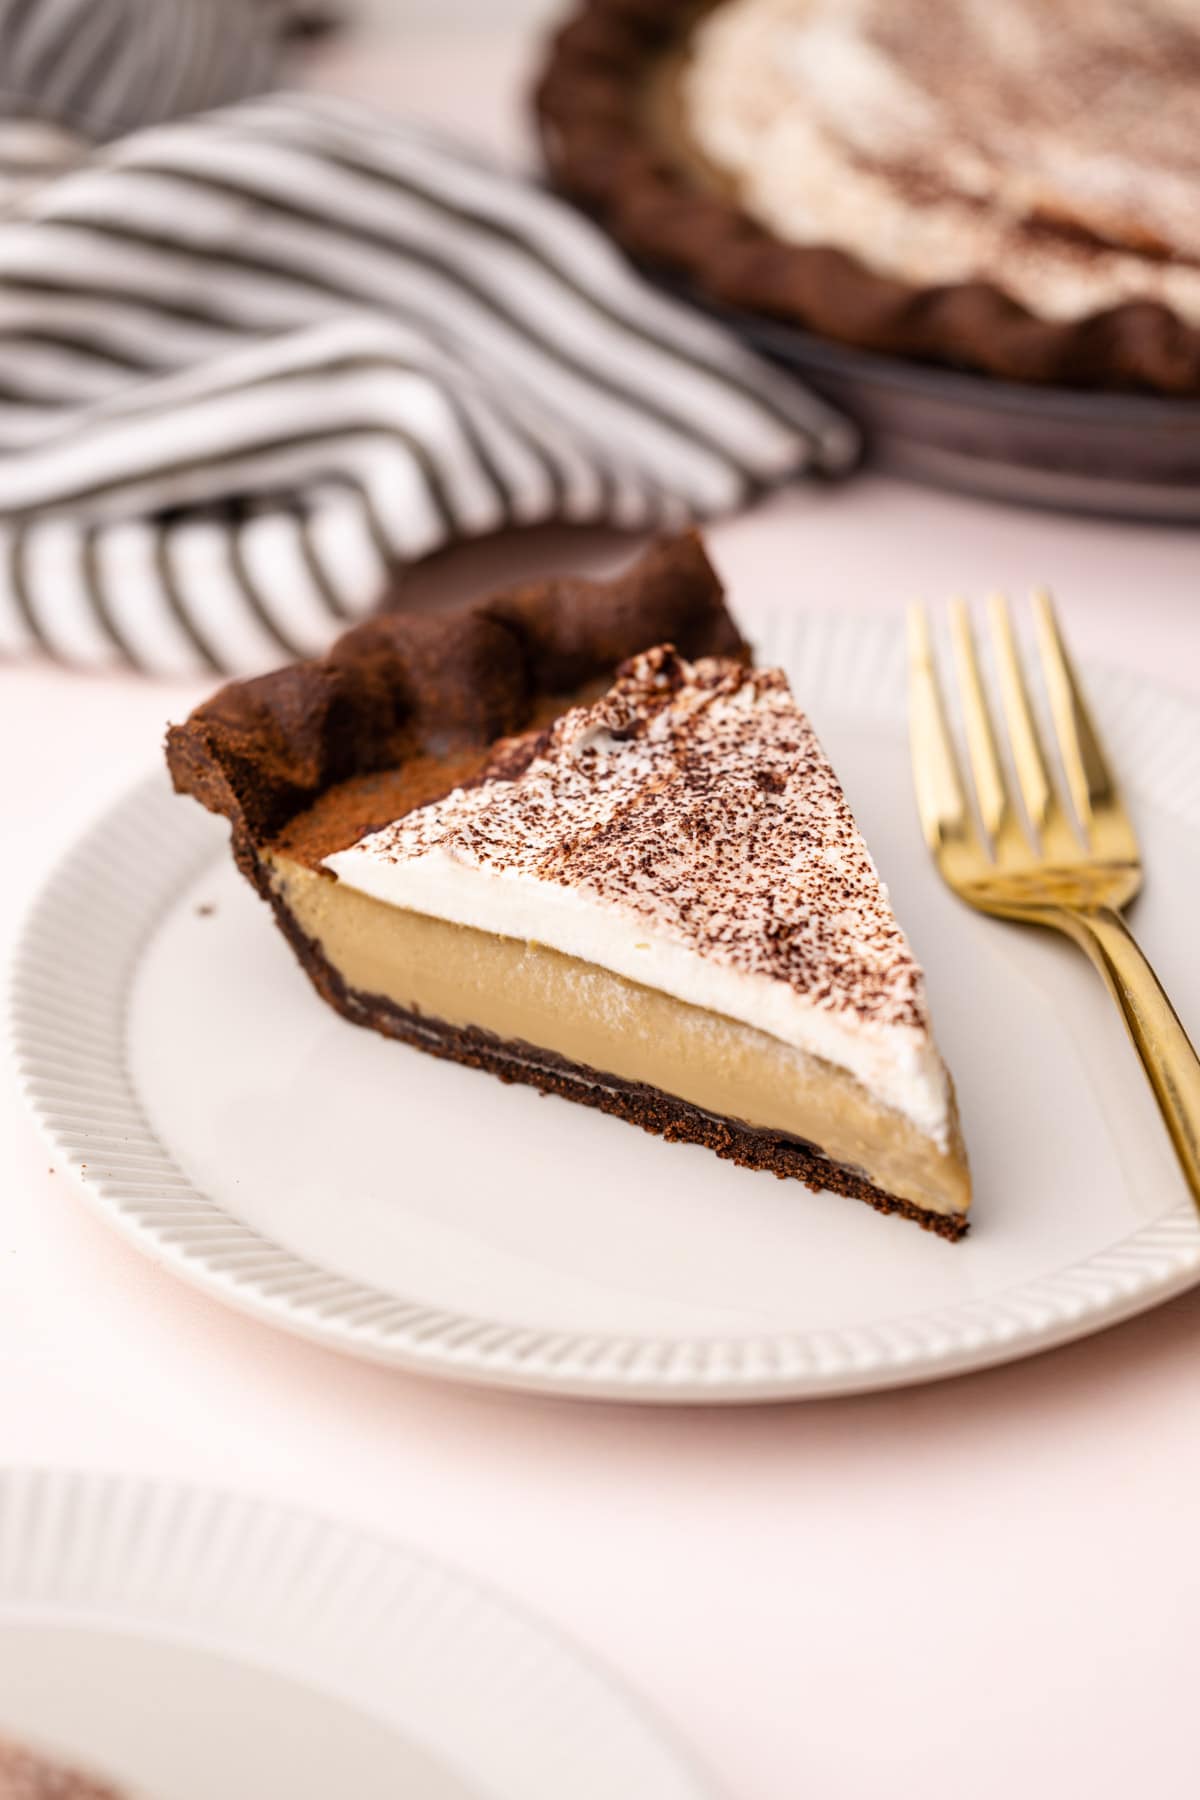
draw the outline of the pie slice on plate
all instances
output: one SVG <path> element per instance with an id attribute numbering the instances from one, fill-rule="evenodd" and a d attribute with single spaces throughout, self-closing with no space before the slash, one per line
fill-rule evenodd
<path id="1" fill-rule="evenodd" d="M 950 1080 L 932 1038 L 923 979 L 832 769 L 780 671 L 753 671 L 698 538 L 666 540 L 614 582 L 566 580 L 526 587 L 441 618 L 389 615 L 352 629 L 325 658 L 225 688 L 167 736 L 174 785 L 231 820 L 236 862 L 264 897 L 318 992 L 349 1019 L 428 1051 L 599 1108 L 668 1138 L 700 1144 L 735 1162 L 860 1198 L 956 1239 L 965 1231 L 970 1185 Z"/>

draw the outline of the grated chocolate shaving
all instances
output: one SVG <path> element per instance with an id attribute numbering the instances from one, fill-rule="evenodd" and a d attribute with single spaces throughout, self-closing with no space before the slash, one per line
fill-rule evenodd
<path id="1" fill-rule="evenodd" d="M 713 657 L 690 664 L 662 645 L 622 665 L 615 685 L 595 704 L 571 708 L 544 733 L 501 743 L 475 782 L 394 822 L 367 840 L 372 854 L 392 863 L 416 859 L 435 849 L 479 870 L 559 884 L 633 916 L 651 931 L 747 974 L 784 983 L 829 1012 L 852 1013 L 877 1024 L 928 1029 L 923 979 L 832 768 L 780 670 L 750 671 L 732 659 Z"/>

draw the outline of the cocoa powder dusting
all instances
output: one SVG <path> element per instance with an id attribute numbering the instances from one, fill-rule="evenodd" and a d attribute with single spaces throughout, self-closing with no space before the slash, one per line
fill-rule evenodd
<path id="1" fill-rule="evenodd" d="M 507 873 L 566 886 L 635 917 L 649 930 L 744 973 L 785 983 L 829 1012 L 853 1013 L 876 1024 L 928 1029 L 923 977 L 894 915 L 836 776 L 780 670 L 750 671 L 728 658 L 687 662 L 662 645 L 621 666 L 615 685 L 596 703 L 568 711 L 534 741 L 507 740 L 473 783 L 396 821 L 370 839 L 372 853 L 398 863 L 436 850 L 486 872 Z"/>

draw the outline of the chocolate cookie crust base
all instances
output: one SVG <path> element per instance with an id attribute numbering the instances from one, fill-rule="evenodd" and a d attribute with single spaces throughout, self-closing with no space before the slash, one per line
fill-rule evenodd
<path id="1" fill-rule="evenodd" d="M 166 756 L 174 787 L 232 822 L 235 858 L 252 881 L 251 850 L 300 831 L 304 814 L 338 807 L 343 845 L 396 817 L 386 777 L 416 774 L 422 789 L 408 804 L 422 804 L 447 791 L 495 740 L 524 730 L 549 707 L 564 710 L 597 683 L 608 685 L 619 663 L 656 644 L 671 642 L 687 658 L 749 655 L 724 603 L 722 587 L 696 533 L 656 541 L 630 568 L 607 580 L 564 577 L 505 590 L 459 610 L 439 615 L 384 614 L 347 631 L 326 655 L 225 686 L 167 733 Z"/>
<path id="2" fill-rule="evenodd" d="M 1157 301 L 1131 301 L 1073 322 L 1040 319 L 993 284 L 981 281 L 922 288 L 875 273 L 857 258 L 834 248 L 789 244 L 755 222 L 731 198 L 703 186 L 673 153 L 650 103 L 656 72 L 680 50 L 704 0 L 576 0 L 576 14 L 554 40 L 535 94 L 535 109 L 547 165 L 558 187 L 592 212 L 633 256 L 688 278 L 703 296 L 732 307 L 781 318 L 834 340 L 872 350 L 978 370 L 1010 380 L 1090 388 L 1137 389 L 1184 395 L 1200 395 L 1200 331 Z"/>
<path id="3" fill-rule="evenodd" d="M 809 1143 L 710 1114 L 648 1085 L 589 1069 L 552 1052 L 474 1028 L 461 1028 L 403 1009 L 384 996 L 365 994 L 348 986 L 315 941 L 304 933 L 277 892 L 266 890 L 279 924 L 318 993 L 348 1020 L 441 1058 L 490 1073 L 511 1084 L 518 1083 L 601 1110 L 669 1141 L 695 1143 L 740 1166 L 798 1180 L 814 1191 L 827 1190 L 866 1202 L 879 1212 L 897 1214 L 952 1242 L 961 1239 L 969 1228 L 966 1218 L 930 1212 L 875 1186 L 858 1170 L 830 1161 Z"/>

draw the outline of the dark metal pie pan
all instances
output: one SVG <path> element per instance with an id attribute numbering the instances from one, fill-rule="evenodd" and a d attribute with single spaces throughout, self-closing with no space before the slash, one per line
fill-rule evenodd
<path id="1" fill-rule="evenodd" d="M 1200 522 L 1200 399 L 1020 384 L 846 347 L 769 318 L 724 310 L 719 315 L 749 344 L 784 364 L 863 427 L 869 461 L 913 478 L 1006 501 L 1149 520 Z"/>

